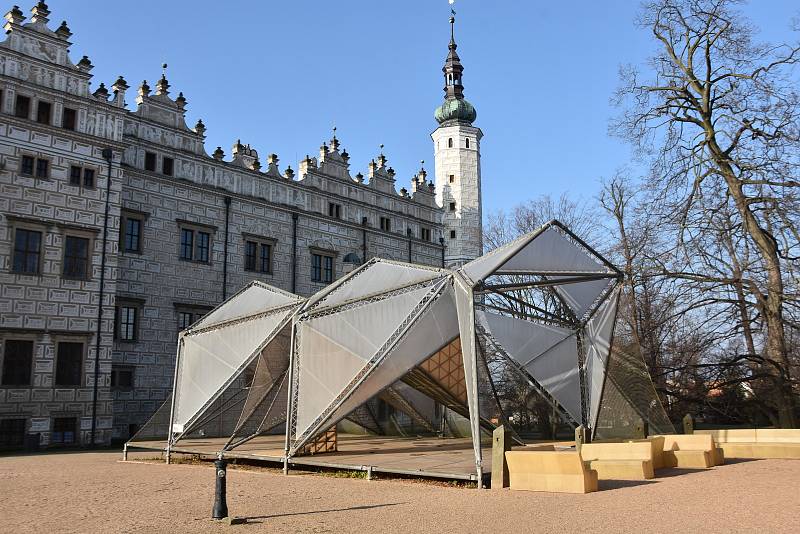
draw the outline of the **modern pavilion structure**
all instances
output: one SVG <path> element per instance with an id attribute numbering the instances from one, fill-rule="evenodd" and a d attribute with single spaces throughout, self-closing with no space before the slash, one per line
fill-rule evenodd
<path id="1" fill-rule="evenodd" d="M 597 435 L 604 399 L 626 398 L 622 386 L 607 380 L 622 276 L 621 272 L 557 220 L 550 223 L 453 271 L 374 258 L 308 299 L 254 281 L 180 335 L 173 395 L 143 432 L 163 431 L 168 450 L 189 437 L 225 437 L 218 452 L 224 454 L 261 435 L 279 432 L 284 434 L 283 462 L 308 451 L 308 446 L 346 420 L 377 434 L 382 431 L 366 408 L 372 399 L 383 398 L 424 428 L 432 427 L 432 407 L 443 406 L 467 420 L 479 481 L 484 471 L 480 437 L 513 417 L 496 395 L 501 374 L 513 373 L 550 403 L 565 421 L 584 426 L 589 437 Z M 640 421 L 650 417 L 634 406 Z M 628 407 L 638 403 L 628 397 Z"/>

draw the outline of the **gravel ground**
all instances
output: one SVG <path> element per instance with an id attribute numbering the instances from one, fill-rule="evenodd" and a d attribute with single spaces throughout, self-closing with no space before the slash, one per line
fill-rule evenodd
<path id="1" fill-rule="evenodd" d="M 467 489 L 399 480 L 365 480 L 298 474 L 287 477 L 272 471 L 229 470 L 228 503 L 232 515 L 248 517 L 248 524 L 234 526 L 209 520 L 213 499 L 214 470 L 206 465 L 170 465 L 148 463 L 120 462 L 121 454 L 114 452 L 48 454 L 0 457 L 0 532 L 304 532 L 440 532 L 753 532 L 797 532 L 797 513 L 800 508 L 800 461 L 770 460 L 739 462 L 704 471 L 660 470 L 661 478 L 644 482 L 601 482 L 601 492 L 585 495 L 575 495 Z"/>

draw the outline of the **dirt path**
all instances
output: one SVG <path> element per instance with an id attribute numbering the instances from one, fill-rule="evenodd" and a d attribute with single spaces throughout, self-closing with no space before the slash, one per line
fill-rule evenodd
<path id="1" fill-rule="evenodd" d="M 208 466 L 120 463 L 120 453 L 100 452 L 0 457 L 0 532 L 258 532 L 437 532 L 704 532 L 797 532 L 797 513 L 800 508 L 800 461 L 766 460 L 736 463 L 701 472 L 662 471 L 663 478 L 641 483 L 604 483 L 605 490 L 588 496 L 453 488 L 402 481 L 371 481 L 307 475 L 284 476 L 271 472 L 230 470 L 228 485 L 228 504 L 232 515 L 250 517 L 247 525 L 230 526 L 209 520 L 213 499 L 214 472 Z"/>

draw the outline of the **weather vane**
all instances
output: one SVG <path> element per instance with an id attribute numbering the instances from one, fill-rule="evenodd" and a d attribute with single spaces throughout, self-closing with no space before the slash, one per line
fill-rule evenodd
<path id="1" fill-rule="evenodd" d="M 449 5 L 452 6 L 454 5 L 455 0 L 449 0 Z M 451 7 L 451 14 L 453 15 L 457 14 L 456 13 L 453 7 Z"/>

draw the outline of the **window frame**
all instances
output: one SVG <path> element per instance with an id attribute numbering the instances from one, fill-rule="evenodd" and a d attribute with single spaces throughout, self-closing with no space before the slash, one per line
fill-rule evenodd
<path id="1" fill-rule="evenodd" d="M 162 156 L 161 169 L 161 174 L 172 177 L 173 175 L 174 177 L 175 162 L 174 158 L 168 157 L 166 156 Z"/>
<path id="2" fill-rule="evenodd" d="M 66 447 L 80 444 L 80 436 L 79 417 L 72 415 L 65 415 L 67 416 L 52 417 L 50 440 L 50 446 L 64 446 Z M 70 421 L 68 420 L 73 420 L 72 429 L 73 439 L 70 441 L 64 441 L 63 436 L 68 430 L 63 429 L 57 430 L 56 427 L 58 422 Z M 62 439 L 56 440 L 56 434 L 62 434 Z"/>
<path id="3" fill-rule="evenodd" d="M 85 386 L 86 362 L 86 355 L 88 344 L 86 340 L 66 339 L 55 339 L 55 359 L 53 367 L 53 388 L 80 388 Z M 65 344 L 76 345 L 81 345 L 78 368 L 78 383 L 59 382 L 59 364 L 62 360 L 61 351 L 61 345 Z"/>
<path id="4" fill-rule="evenodd" d="M 274 263 L 275 247 L 277 243 L 277 239 L 245 233 L 243 233 L 244 249 L 243 260 L 244 270 L 248 272 L 271 275 L 274 273 Z M 249 253 L 249 247 L 251 244 L 255 245 L 255 249 L 252 268 L 248 263 Z M 267 270 L 263 270 L 263 253 L 264 249 L 268 249 L 268 261 Z"/>
<path id="5" fill-rule="evenodd" d="M 36 112 L 34 120 L 40 124 L 47 125 L 51 125 L 52 121 L 53 111 L 53 104 L 45 100 L 37 99 Z M 42 111 L 43 113 L 42 105 L 46 105 L 46 115 L 45 120 L 42 120 Z"/>
<path id="6" fill-rule="evenodd" d="M 110 376 L 109 386 L 112 390 L 119 391 L 130 391 L 135 388 L 136 366 L 134 365 L 116 364 L 112 364 Z M 119 378 L 120 374 L 126 372 L 130 373 L 130 385 L 121 385 Z"/>
<path id="7" fill-rule="evenodd" d="M 391 217 L 381 216 L 379 219 L 379 224 L 382 231 L 391 232 Z"/>
<path id="8" fill-rule="evenodd" d="M 173 304 L 175 311 L 175 316 L 177 331 L 179 333 L 189 328 L 214 309 L 212 306 L 207 306 L 192 304 L 175 302 Z M 191 316 L 191 322 L 184 328 L 181 327 L 181 314 L 186 314 Z"/>
<path id="9" fill-rule="evenodd" d="M 157 154 L 153 152 L 145 151 L 144 160 L 144 165 L 143 163 L 144 170 L 152 172 L 156 172 L 158 164 L 158 158 Z M 149 157 L 152 157 L 152 166 L 148 165 Z"/>
<path id="10" fill-rule="evenodd" d="M 69 185 L 83 189 L 97 189 L 97 178 L 98 174 L 97 169 L 91 166 L 83 166 L 79 164 L 71 164 L 69 168 L 69 173 L 68 177 Z M 91 173 L 92 185 L 87 185 L 86 181 L 88 173 Z"/>
<path id="11" fill-rule="evenodd" d="M 46 227 L 31 223 L 13 221 L 11 227 L 11 231 L 13 238 L 12 244 L 11 265 L 11 272 L 18 275 L 31 276 L 41 276 L 42 270 L 44 251 L 44 243 L 47 232 Z M 17 232 L 21 230 L 28 232 L 40 233 L 40 236 L 37 263 L 35 272 L 18 271 L 16 268 L 17 258 Z"/>
<path id="12" fill-rule="evenodd" d="M 195 263 L 205 265 L 211 265 L 213 262 L 213 248 L 217 227 L 178 219 L 176 222 L 178 225 L 178 257 L 180 261 Z M 185 247 L 183 237 L 185 232 L 190 232 L 192 237 L 191 248 L 192 258 L 184 257 L 184 249 Z M 206 234 L 208 237 L 207 247 L 203 247 L 201 241 L 198 236 L 200 234 Z M 204 260 L 198 259 L 201 250 L 207 249 L 207 258 Z"/>
<path id="13" fill-rule="evenodd" d="M 50 172 L 51 168 L 49 159 L 45 158 L 37 157 L 36 160 L 35 170 L 34 177 L 40 179 L 48 179 L 50 176 Z"/>
<path id="14" fill-rule="evenodd" d="M 339 254 L 334 251 L 315 248 L 310 248 L 311 258 L 311 282 L 314 283 L 327 285 L 333 283 L 336 279 L 336 258 Z M 319 260 L 319 266 L 315 265 L 317 257 Z M 325 275 L 329 271 L 329 277 Z M 329 262 L 330 266 L 325 264 Z"/>
<path id="15" fill-rule="evenodd" d="M 16 118 L 25 119 L 30 119 L 31 114 L 32 102 L 32 97 L 22 94 L 17 93 L 15 96 L 14 105 L 14 110 L 13 114 Z M 21 113 L 20 104 L 20 99 L 25 99 L 26 103 L 26 107 L 25 114 Z"/>
<path id="16" fill-rule="evenodd" d="M 432 233 L 430 228 L 421 226 L 420 229 L 420 239 L 423 241 L 430 242 Z"/>
<path id="17" fill-rule="evenodd" d="M 78 110 L 73 108 L 64 107 L 62 113 L 61 127 L 66 130 L 71 131 L 76 131 L 77 125 Z M 68 112 L 71 112 L 71 120 L 69 121 L 67 120 Z"/>
<path id="18" fill-rule="evenodd" d="M 143 243 L 144 237 L 145 223 L 148 217 L 147 213 L 122 208 L 120 215 L 119 250 L 123 254 L 133 254 L 142 255 L 144 248 Z M 139 222 L 138 249 L 127 249 L 127 229 L 129 220 L 135 220 Z"/>
<path id="19" fill-rule="evenodd" d="M 342 220 L 342 205 L 339 203 L 328 201 L 328 216 L 334 219 L 338 220 Z"/>
<path id="20" fill-rule="evenodd" d="M 145 301 L 142 299 L 132 298 L 122 296 L 116 299 L 115 306 L 115 310 L 114 337 L 116 341 L 123 343 L 134 343 L 139 342 L 142 313 Z M 123 322 L 123 311 L 127 309 L 133 310 L 133 322 L 130 327 L 131 331 L 131 337 L 123 337 L 123 332 L 122 328 Z"/>
<path id="21" fill-rule="evenodd" d="M 94 240 L 95 236 L 70 229 L 63 233 L 62 240 L 62 251 L 61 258 L 62 262 L 60 271 L 62 279 L 81 281 L 90 281 L 92 278 L 92 258 L 94 250 Z M 82 239 L 87 241 L 86 269 L 83 277 L 66 273 L 67 263 L 67 244 L 70 239 Z"/>
<path id="22" fill-rule="evenodd" d="M 0 387 L 9 388 L 21 388 L 33 386 L 35 356 L 36 350 L 36 340 L 31 337 L 10 336 L 1 340 L 2 344 L 2 362 L 0 365 Z M 8 344 L 10 342 L 30 343 L 30 353 L 27 372 L 27 383 L 23 381 L 11 381 L 7 380 Z"/>

